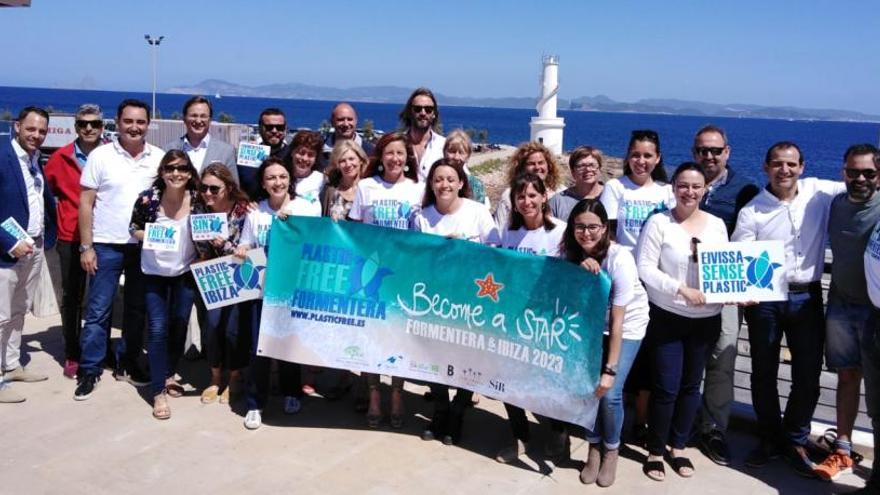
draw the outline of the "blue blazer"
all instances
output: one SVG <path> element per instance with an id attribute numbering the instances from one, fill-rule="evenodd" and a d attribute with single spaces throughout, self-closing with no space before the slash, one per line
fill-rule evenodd
<path id="1" fill-rule="evenodd" d="M 0 223 L 12 216 L 25 229 L 29 222 L 29 211 L 26 187 L 20 164 L 10 140 L 0 140 Z M 40 165 L 39 172 L 43 177 L 44 213 L 44 250 L 51 249 L 55 244 L 57 232 L 55 202 Z M 15 264 L 17 260 L 7 253 L 18 241 L 4 230 L 0 228 L 0 268 L 9 267 Z"/>

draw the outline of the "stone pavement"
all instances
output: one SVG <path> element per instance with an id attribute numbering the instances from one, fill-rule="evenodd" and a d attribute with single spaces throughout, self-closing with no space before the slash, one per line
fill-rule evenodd
<path id="1" fill-rule="evenodd" d="M 689 450 L 697 471 L 692 479 L 679 478 L 667 465 L 667 481 L 658 484 L 641 473 L 642 448 L 629 449 L 619 464 L 617 484 L 608 489 L 581 485 L 577 477 L 587 449 L 582 438 L 572 437 L 572 460 L 555 465 L 541 456 L 548 426 L 533 424 L 533 453 L 516 465 L 501 465 L 493 460 L 495 452 L 511 438 L 501 403 L 485 398 L 466 416 L 463 445 L 452 447 L 419 439 L 430 405 L 421 398 L 424 387 L 407 383 L 407 423 L 403 430 L 392 432 L 385 422 L 379 430 L 366 429 L 364 417 L 352 411 L 351 397 L 330 403 L 317 396 L 307 398 L 299 415 L 284 416 L 278 396 L 273 398 L 261 429 L 251 432 L 242 427 L 243 406 L 201 405 L 198 392 L 208 379 L 204 362 L 186 363 L 180 375 L 193 386 L 186 397 L 171 400 L 172 418 L 164 423 L 151 418 L 151 406 L 138 390 L 105 374 L 91 400 L 73 402 L 74 382 L 61 376 L 62 349 L 59 318 L 27 318 L 24 346 L 31 356 L 30 366 L 51 376 L 48 382 L 12 385 L 29 398 L 24 404 L 0 405 L 0 493 L 19 494 L 62 493 L 158 493 L 162 495 L 181 493 L 369 493 L 470 494 L 564 493 L 741 494 L 776 493 L 811 494 L 844 492 L 861 486 L 870 464 L 866 463 L 834 484 L 800 478 L 780 460 L 759 471 L 744 467 L 743 458 L 756 439 L 741 430 L 730 433 L 736 459 L 731 469 L 714 465 L 694 449 Z M 322 373 L 318 382 L 328 380 L 332 373 Z"/>

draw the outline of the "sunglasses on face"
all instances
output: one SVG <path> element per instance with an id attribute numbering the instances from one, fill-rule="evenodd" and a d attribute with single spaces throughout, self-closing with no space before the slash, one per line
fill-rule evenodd
<path id="1" fill-rule="evenodd" d="M 691 237 L 691 248 L 692 254 L 691 258 L 694 263 L 697 263 L 698 261 L 697 247 L 700 242 L 701 244 L 701 240 L 695 237 Z"/>
<path id="2" fill-rule="evenodd" d="M 417 114 L 423 112 L 429 115 L 433 114 L 435 111 L 435 107 L 430 105 L 413 105 L 412 108 L 413 113 Z"/>
<path id="3" fill-rule="evenodd" d="M 168 164 L 162 166 L 162 171 L 169 174 L 174 172 L 178 172 L 182 174 L 186 174 L 190 173 L 190 166 L 185 164 L 178 165 Z"/>
<path id="4" fill-rule="evenodd" d="M 103 128 L 103 121 L 99 120 L 75 120 L 75 126 L 80 129 L 91 128 L 95 129 L 99 129 Z"/>
<path id="5" fill-rule="evenodd" d="M 845 168 L 844 171 L 847 178 L 853 180 L 857 179 L 861 174 L 866 180 L 871 181 L 876 179 L 878 174 L 876 170 L 872 169 L 861 169 Z"/>
<path id="6" fill-rule="evenodd" d="M 205 193 L 209 192 L 213 195 L 217 195 L 225 187 L 221 186 L 213 185 L 200 184 L 198 189 L 200 193 Z"/>
<path id="7" fill-rule="evenodd" d="M 695 148 L 696 153 L 703 157 L 708 157 L 710 154 L 714 156 L 720 156 L 724 151 L 724 147 L 709 147 L 704 146 L 700 147 Z"/>
<path id="8" fill-rule="evenodd" d="M 286 129 L 286 124 L 261 124 L 262 128 L 268 131 L 271 131 L 282 132 Z"/>

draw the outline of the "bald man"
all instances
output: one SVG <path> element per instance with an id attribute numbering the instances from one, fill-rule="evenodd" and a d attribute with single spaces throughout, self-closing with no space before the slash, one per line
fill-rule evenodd
<path id="1" fill-rule="evenodd" d="M 330 121 L 334 131 L 326 134 L 322 155 L 318 167 L 322 170 L 327 167 L 330 154 L 338 140 L 353 140 L 360 145 L 368 156 L 372 155 L 374 148 L 373 143 L 364 140 L 362 136 L 357 132 L 357 115 L 355 110 L 352 105 L 346 102 L 340 102 L 332 109 Z"/>

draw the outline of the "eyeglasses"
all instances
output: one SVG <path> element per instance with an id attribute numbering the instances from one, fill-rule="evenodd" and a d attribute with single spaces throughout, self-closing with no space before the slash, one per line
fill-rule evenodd
<path id="1" fill-rule="evenodd" d="M 261 124 L 261 127 L 266 130 L 269 131 L 283 132 L 286 128 L 286 124 Z"/>
<path id="2" fill-rule="evenodd" d="M 218 195 L 220 191 L 224 189 L 224 186 L 200 184 L 198 188 L 199 192 L 204 193 L 209 192 L 213 195 Z"/>
<path id="3" fill-rule="evenodd" d="M 694 148 L 694 151 L 698 154 L 703 157 L 707 157 L 710 155 L 717 156 L 721 155 L 724 151 L 725 147 L 710 147 L 702 146 Z"/>
<path id="4" fill-rule="evenodd" d="M 417 114 L 421 112 L 424 112 L 429 115 L 433 114 L 435 111 L 435 107 L 431 105 L 412 105 L 412 109 L 413 113 Z"/>
<path id="5" fill-rule="evenodd" d="M 878 175 L 876 169 L 861 169 L 845 168 L 844 171 L 847 178 L 853 180 L 857 179 L 861 174 L 866 180 L 871 181 L 876 179 Z"/>
<path id="6" fill-rule="evenodd" d="M 691 248 L 692 254 L 691 258 L 694 263 L 698 263 L 697 247 L 700 242 L 701 244 L 701 240 L 696 237 L 692 237 L 691 240 Z"/>
<path id="7" fill-rule="evenodd" d="M 175 171 L 183 174 L 187 174 L 191 172 L 190 165 L 186 164 L 176 165 L 171 164 L 167 164 L 162 166 L 162 171 L 169 174 L 175 172 Z"/>
<path id="8" fill-rule="evenodd" d="M 581 163 L 577 163 L 573 168 L 574 171 L 587 170 L 598 170 L 600 167 L 598 163 L 590 162 L 583 162 Z"/>
<path id="9" fill-rule="evenodd" d="M 589 232 L 591 234 L 596 234 L 601 230 L 602 226 L 601 224 L 586 224 L 576 223 L 574 226 L 575 233 L 581 234 L 585 232 Z"/>
<path id="10" fill-rule="evenodd" d="M 75 126 L 80 129 L 84 129 L 88 127 L 95 129 L 99 129 L 103 128 L 103 121 L 99 120 L 75 120 Z"/>

